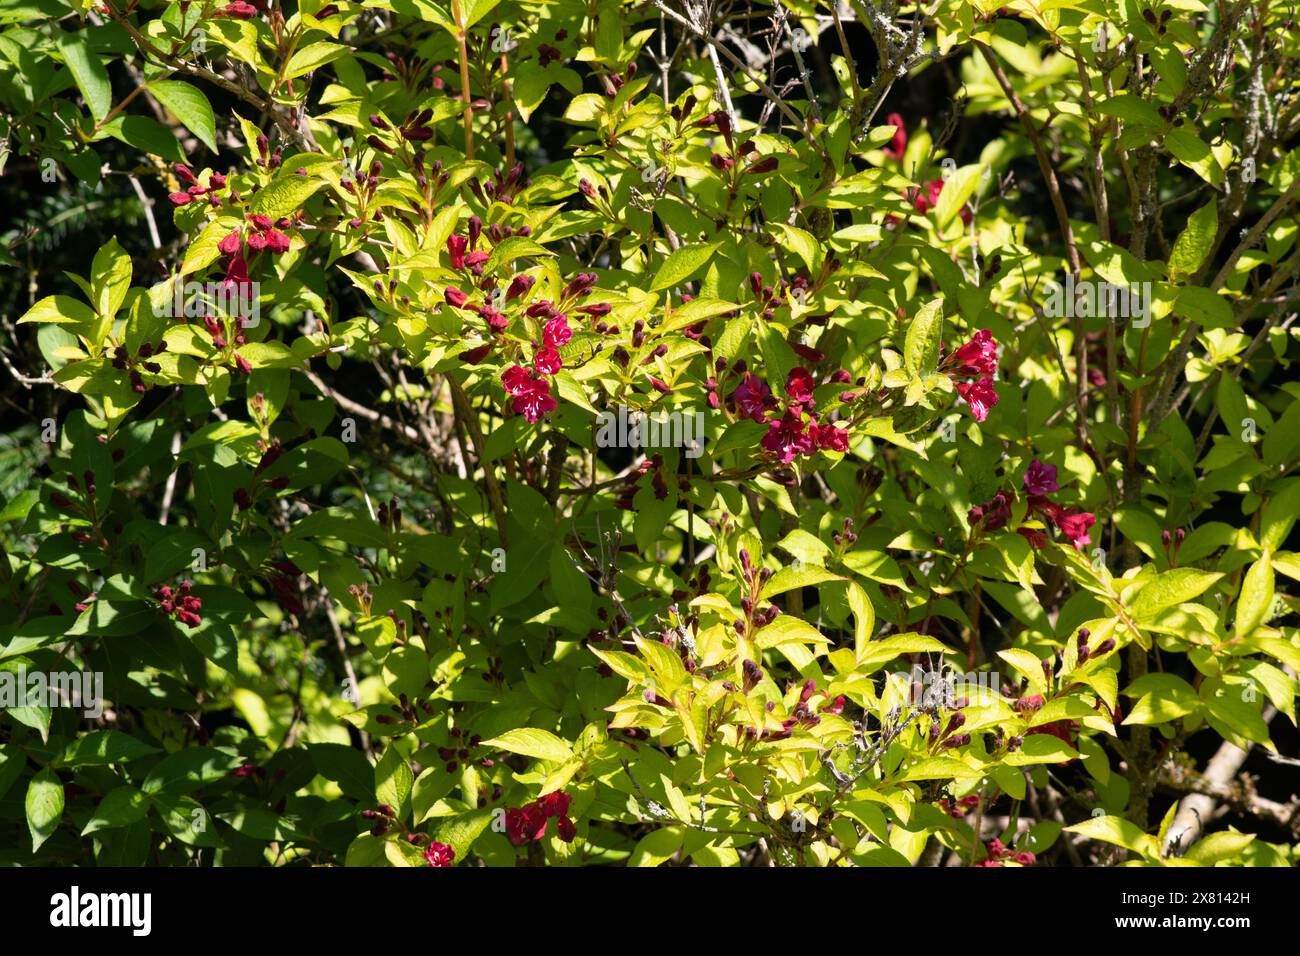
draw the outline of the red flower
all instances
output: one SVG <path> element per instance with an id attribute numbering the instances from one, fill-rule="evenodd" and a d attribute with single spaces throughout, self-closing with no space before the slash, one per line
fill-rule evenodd
<path id="1" fill-rule="evenodd" d="M 983 504 L 971 508 L 968 514 L 968 522 L 972 525 L 984 520 L 986 530 L 995 531 L 1003 527 L 1010 519 L 1010 512 L 1011 496 L 1004 492 L 1000 491 L 995 494 L 993 498 Z"/>
<path id="2" fill-rule="evenodd" d="M 249 19 L 257 16 L 258 12 L 257 8 L 250 3 L 239 0 L 235 2 L 230 3 L 216 11 L 216 16 L 223 16 L 241 19 Z"/>
<path id="3" fill-rule="evenodd" d="M 806 425 L 800 416 L 792 410 L 787 410 L 782 419 L 769 421 L 769 430 L 760 443 L 764 449 L 778 456 L 782 463 L 788 463 L 798 456 L 813 451 L 813 439 L 806 429 Z"/>
<path id="4" fill-rule="evenodd" d="M 242 245 L 242 240 L 239 231 L 235 231 L 228 235 L 219 242 L 218 248 L 221 253 L 227 255 L 234 255 L 240 252 Z"/>
<path id="5" fill-rule="evenodd" d="M 809 372 L 801 367 L 796 367 L 789 372 L 785 386 L 786 391 L 796 404 L 812 406 L 813 394 L 814 382 Z"/>
<path id="6" fill-rule="evenodd" d="M 1092 542 L 1088 531 L 1095 523 L 1095 515 L 1085 512 L 1070 512 L 1066 509 L 1057 508 L 1052 515 L 1053 520 L 1064 535 L 1069 539 L 1076 550 L 1081 550 Z"/>
<path id="7" fill-rule="evenodd" d="M 502 380 L 506 390 L 515 398 L 512 405 L 514 412 L 523 414 L 528 423 L 536 423 L 542 416 L 557 408 L 557 402 L 550 394 L 550 384 L 543 379 L 532 378 L 521 366 L 513 365 L 503 373 Z"/>
<path id="8" fill-rule="evenodd" d="M 186 192 L 173 192 L 168 195 L 169 200 L 173 205 L 178 207 L 186 205 L 193 201 L 194 198 Z"/>
<path id="9" fill-rule="evenodd" d="M 506 831 L 511 843 L 517 846 L 532 841 L 540 840 L 545 834 L 547 825 L 547 817 L 537 804 L 533 803 L 521 808 L 508 809 L 506 813 Z"/>
<path id="10" fill-rule="evenodd" d="M 775 404 L 771 391 L 767 384 L 752 373 L 748 373 L 733 393 L 732 398 L 745 416 L 757 422 L 764 421 L 767 410 Z"/>
<path id="11" fill-rule="evenodd" d="M 997 369 L 997 344 L 989 329 L 980 329 L 973 338 L 955 351 L 946 364 L 949 368 L 950 373 L 962 377 L 977 377 L 995 374 Z"/>
<path id="12" fill-rule="evenodd" d="M 249 217 L 249 220 L 257 231 L 265 232 L 273 227 L 273 221 L 268 217 L 261 214 L 254 214 Z"/>
<path id="13" fill-rule="evenodd" d="M 464 237 L 456 235 L 448 236 L 447 245 L 452 268 L 458 271 L 462 270 L 465 265 L 465 256 L 468 245 L 468 240 Z"/>
<path id="14" fill-rule="evenodd" d="M 270 229 L 265 233 L 268 250 L 275 254 L 280 254 L 289 251 L 290 247 L 290 238 L 285 234 L 274 229 Z"/>
<path id="15" fill-rule="evenodd" d="M 1039 460 L 1035 459 L 1031 463 L 1023 478 L 1023 487 L 1030 496 L 1042 496 L 1053 493 L 1059 490 L 1056 466 L 1045 464 Z"/>
<path id="16" fill-rule="evenodd" d="M 450 867 L 455 857 L 455 849 L 449 846 L 435 841 L 433 841 L 423 854 L 430 867 Z"/>
<path id="17" fill-rule="evenodd" d="M 811 427 L 810 431 L 818 449 L 843 453 L 849 450 L 849 434 L 847 430 L 838 428 L 830 424 Z"/>
<path id="18" fill-rule="evenodd" d="M 972 383 L 958 383 L 956 387 L 959 394 L 969 405 L 973 416 L 977 422 L 983 422 L 988 416 L 989 409 L 997 405 L 999 400 L 994 385 L 994 380 L 989 376 Z"/>
<path id="19" fill-rule="evenodd" d="M 550 348 L 556 348 L 561 347 L 569 342 L 573 334 L 564 316 L 561 315 L 547 322 L 543 331 L 543 346 Z"/>
<path id="20" fill-rule="evenodd" d="M 883 148 L 883 152 L 892 158 L 898 160 L 902 160 L 908 139 L 905 123 L 901 115 L 897 113 L 889 113 L 885 124 L 895 126 L 895 133 L 889 144 Z"/>
<path id="21" fill-rule="evenodd" d="M 566 817 L 572 799 L 570 794 L 562 791 L 556 791 L 539 798 L 537 804 L 547 817 Z"/>
<path id="22" fill-rule="evenodd" d="M 561 816 L 557 822 L 557 832 L 559 837 L 566 843 L 571 843 L 574 839 L 576 835 L 576 828 L 572 821 L 566 816 Z"/>
<path id="23" fill-rule="evenodd" d="M 564 365 L 557 349 L 547 347 L 537 352 L 534 361 L 534 367 L 544 375 L 556 375 Z"/>
<path id="24" fill-rule="evenodd" d="M 527 293 L 535 283 L 535 279 L 531 276 L 526 274 L 521 274 L 514 277 L 507 290 L 506 295 L 506 301 L 509 302 Z"/>
<path id="25" fill-rule="evenodd" d="M 466 304 L 468 300 L 467 295 L 456 287 L 446 287 L 444 294 L 445 301 L 454 308 L 463 308 Z"/>

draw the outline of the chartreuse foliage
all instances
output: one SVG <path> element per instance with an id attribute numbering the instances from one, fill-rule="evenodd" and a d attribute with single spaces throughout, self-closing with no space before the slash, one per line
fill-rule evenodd
<path id="1" fill-rule="evenodd" d="M 6 861 L 79 863 L 620 864 L 883 866 L 942 862 L 1290 865 L 1296 836 L 1244 795 L 1221 832 L 1182 841 L 1177 806 L 1222 741 L 1268 754 L 1295 737 L 1300 419 L 1292 319 L 1300 122 L 1296 32 L 1277 5 L 943 0 L 933 4 L 758 4 L 781 67 L 731 41 L 680 4 L 495 0 L 134 4 L 0 1 L 0 126 L 10 161 L 90 185 L 132 175 L 155 197 L 156 241 L 141 223 L 38 278 L 7 351 L 29 366 L 27 436 L 42 456 L 0 510 L 0 668 L 7 674 L 101 673 L 102 711 L 90 717 L 56 699 L 8 698 L 0 722 L 0 832 Z M 703 421 L 702 443 L 642 449 L 598 437 L 619 408 Z M 1123 315 L 1072 295 L 1102 282 L 1134 293 Z"/>

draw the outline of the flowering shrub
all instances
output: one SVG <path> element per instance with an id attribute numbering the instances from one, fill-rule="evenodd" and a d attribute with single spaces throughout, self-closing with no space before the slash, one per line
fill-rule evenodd
<path id="1" fill-rule="evenodd" d="M 770 3 L 713 10 L 674 1 L 0 2 L 0 154 L 14 229 L 3 236 L 7 428 L 0 517 L 0 858 L 9 863 L 459 865 L 1292 865 L 1300 836 L 1280 751 L 1295 752 L 1300 396 L 1294 377 L 1299 35 L 1281 7 L 1242 3 Z M 45 242 L 72 201 L 89 209 L 67 243 Z"/>

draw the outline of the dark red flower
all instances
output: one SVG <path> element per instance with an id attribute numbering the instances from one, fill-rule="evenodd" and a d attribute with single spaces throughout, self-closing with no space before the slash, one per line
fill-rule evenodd
<path id="1" fill-rule="evenodd" d="M 186 192 L 173 192 L 169 194 L 168 199 L 173 205 L 178 207 L 186 205 L 193 201 L 194 197 Z"/>
<path id="2" fill-rule="evenodd" d="M 818 449 L 843 453 L 849 451 L 849 432 L 845 429 L 838 428 L 829 424 L 812 426 L 810 430 L 814 441 Z"/>
<path id="3" fill-rule="evenodd" d="M 796 367 L 789 372 L 785 386 L 786 391 L 796 404 L 812 406 L 813 401 L 814 381 L 810 373 L 802 367 Z"/>
<path id="4" fill-rule="evenodd" d="M 782 419 L 770 421 L 768 433 L 763 437 L 761 444 L 764 449 L 778 456 L 782 463 L 788 463 L 798 456 L 813 451 L 813 438 L 808 432 L 804 421 L 794 410 L 787 410 Z"/>
<path id="5" fill-rule="evenodd" d="M 1095 523 L 1095 515 L 1085 512 L 1070 512 L 1066 509 L 1057 509 L 1052 516 L 1057 526 L 1065 536 L 1069 539 L 1076 550 L 1081 550 L 1092 542 L 1088 531 Z"/>
<path id="6" fill-rule="evenodd" d="M 746 373 L 745 377 L 732 394 L 732 398 L 745 416 L 757 422 L 765 421 L 766 412 L 776 404 L 770 389 L 766 383 L 752 373 Z"/>
<path id="7" fill-rule="evenodd" d="M 547 817 L 566 816 L 572 799 L 571 795 L 562 791 L 556 791 L 539 798 L 537 803 Z"/>
<path id="8" fill-rule="evenodd" d="M 507 810 L 505 819 L 507 835 L 513 845 L 517 846 L 532 841 L 540 840 L 545 834 L 547 825 L 547 817 L 537 804 L 533 803 L 521 808 L 512 808 Z"/>
<path id="9" fill-rule="evenodd" d="M 468 296 L 456 287 L 446 287 L 444 294 L 444 298 L 447 303 L 455 308 L 464 308 L 468 300 Z"/>

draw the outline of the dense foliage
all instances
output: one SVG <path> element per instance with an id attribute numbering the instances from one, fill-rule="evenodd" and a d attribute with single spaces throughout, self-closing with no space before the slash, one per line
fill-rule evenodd
<path id="1" fill-rule="evenodd" d="M 15 864 L 661 865 L 1291 865 L 1296 861 L 1295 734 L 1300 423 L 1296 313 L 1300 36 L 1287 9 L 1266 0 L 940 0 L 920 4 L 786 0 L 370 0 L 344 3 L 3 0 L 0 4 L 0 243 L 4 424 L 0 461 L 0 787 L 0 859 Z"/>

